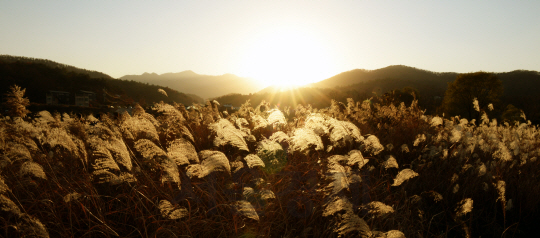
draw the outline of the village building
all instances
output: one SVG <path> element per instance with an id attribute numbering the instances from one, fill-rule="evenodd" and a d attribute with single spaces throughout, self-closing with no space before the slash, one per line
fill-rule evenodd
<path id="1" fill-rule="evenodd" d="M 94 92 L 81 90 L 75 95 L 75 104 L 76 106 L 87 107 L 91 106 L 96 100 L 96 95 Z"/>
<path id="2" fill-rule="evenodd" d="M 46 104 L 51 105 L 56 105 L 63 104 L 65 105 L 70 104 L 70 94 L 69 92 L 61 91 L 49 90 L 49 91 L 46 95 Z"/>

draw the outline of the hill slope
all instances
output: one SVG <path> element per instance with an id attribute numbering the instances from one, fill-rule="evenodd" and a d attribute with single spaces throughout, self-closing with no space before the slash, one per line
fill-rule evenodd
<path id="1" fill-rule="evenodd" d="M 198 95 L 206 99 L 228 94 L 233 93 L 251 93 L 262 89 L 255 80 L 245 78 L 230 74 L 218 75 L 220 76 L 202 75 L 198 74 L 192 71 L 184 71 L 177 73 L 167 73 L 159 75 L 154 73 L 145 73 L 141 75 L 125 75 L 120 79 L 133 80 L 139 82 L 149 83 L 166 86 L 179 91 Z"/>
<path id="2" fill-rule="evenodd" d="M 172 89 L 155 85 L 151 85 L 133 81 L 114 79 L 107 75 L 99 72 L 79 69 L 75 67 L 61 64 L 48 60 L 9 56 L 0 56 L 0 92 L 5 94 L 11 85 L 16 84 L 26 89 L 26 95 L 33 103 L 45 103 L 46 93 L 50 90 L 70 92 L 72 97 L 76 93 L 82 90 L 94 92 L 99 105 L 129 105 L 135 102 L 145 103 L 149 104 L 161 101 L 182 103 L 188 105 L 198 101 L 190 96 Z M 167 91 L 168 97 L 158 92 L 159 87 Z"/>

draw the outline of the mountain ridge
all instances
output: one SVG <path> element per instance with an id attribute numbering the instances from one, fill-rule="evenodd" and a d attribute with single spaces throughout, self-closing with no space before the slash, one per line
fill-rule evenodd
<path id="1" fill-rule="evenodd" d="M 415 79 L 423 78 L 440 77 L 438 78 L 453 77 L 460 73 L 452 72 L 436 72 L 403 65 L 391 65 L 389 66 L 373 70 L 361 69 L 355 69 L 343 72 L 326 79 L 311 84 L 308 86 L 326 88 L 341 87 L 358 83 L 366 82 L 366 81 L 385 78 L 417 78 Z"/>
<path id="2" fill-rule="evenodd" d="M 157 74 L 144 73 L 140 75 L 126 75 L 119 78 L 123 79 L 136 81 L 138 82 L 149 83 L 166 86 L 179 91 L 198 95 L 206 99 L 217 97 L 233 93 L 245 93 L 256 92 L 262 88 L 256 80 L 249 78 L 237 76 L 233 74 L 211 75 L 198 74 L 190 70 L 180 71 L 182 72 L 172 73 Z"/>

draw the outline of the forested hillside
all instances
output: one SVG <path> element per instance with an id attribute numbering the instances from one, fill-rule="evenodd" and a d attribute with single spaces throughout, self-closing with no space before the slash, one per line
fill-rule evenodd
<path id="1" fill-rule="evenodd" d="M 310 86 L 324 88 L 342 87 L 352 85 L 359 83 L 363 83 L 374 80 L 390 78 L 404 80 L 413 80 L 422 82 L 425 81 L 431 81 L 446 82 L 454 80 L 458 73 L 438 73 L 402 65 L 394 65 L 383 68 L 374 70 L 356 69 L 344 72 L 329 78 L 310 85 Z"/>
<path id="2" fill-rule="evenodd" d="M 5 55 L 0 55 L 0 61 L 3 62 L 12 63 L 16 62 L 37 63 L 42 64 L 48 66 L 52 68 L 57 68 L 62 69 L 68 72 L 87 74 L 91 78 L 98 78 L 113 79 L 112 77 L 106 74 L 97 71 L 78 68 L 73 66 L 60 63 L 45 59 L 34 58 L 17 56 Z"/>
<path id="3" fill-rule="evenodd" d="M 27 95 L 32 103 L 46 104 L 46 95 L 50 90 L 70 92 L 73 95 L 81 90 L 90 91 L 95 93 L 98 104 L 93 106 L 101 106 L 118 105 L 125 106 L 134 105 L 134 103 L 149 104 L 160 101 L 180 103 L 190 105 L 194 102 L 199 102 L 200 98 L 196 99 L 190 96 L 172 89 L 160 86 L 141 83 L 132 81 L 113 79 L 103 74 L 96 72 L 90 74 L 85 70 L 73 70 L 74 67 L 66 66 L 45 60 L 32 60 L 25 58 L 21 58 L 21 60 L 14 60 L 18 57 L 0 57 L 0 89 L 5 92 L 10 86 L 15 84 L 27 89 Z M 166 91 L 167 97 L 157 91 L 161 88 Z"/>

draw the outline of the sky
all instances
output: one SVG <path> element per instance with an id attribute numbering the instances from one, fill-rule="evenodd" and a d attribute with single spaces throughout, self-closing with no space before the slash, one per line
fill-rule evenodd
<path id="1" fill-rule="evenodd" d="M 371 1 L 356 0 L 340 1 L 266 1 L 248 0 L 208 1 L 204 0 L 190 1 L 171 0 L 151 1 L 120 0 L 110 1 L 56 1 L 0 0 L 0 54 L 47 59 L 85 69 L 100 71 L 116 78 L 130 74 L 155 73 L 159 74 L 191 70 L 199 74 L 214 75 L 230 74 L 257 79 L 264 85 L 279 84 L 301 84 L 319 81 L 352 69 L 377 69 L 392 65 L 404 65 L 437 72 L 454 72 L 463 73 L 479 71 L 504 72 L 520 69 L 540 71 L 540 1 L 457 0 L 449 1 L 387 1 L 383 0 Z"/>

